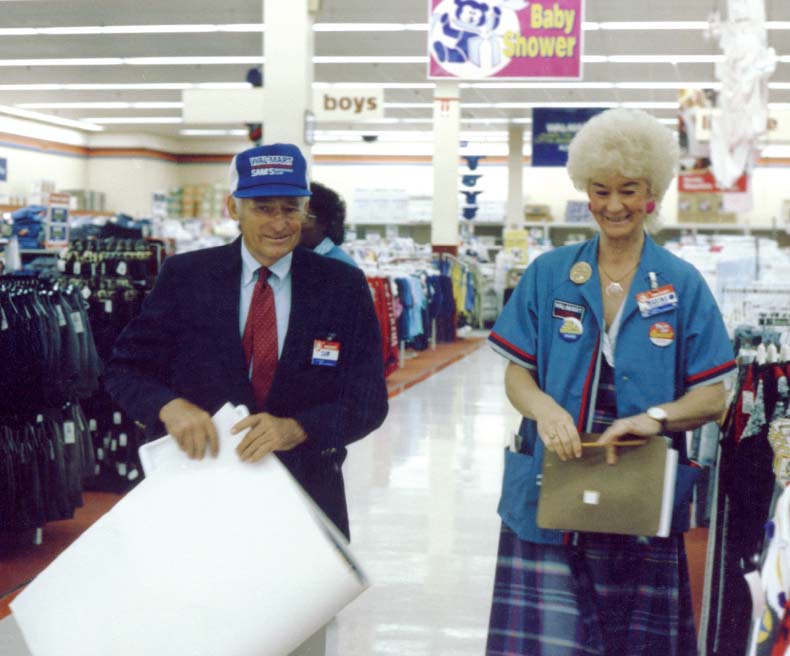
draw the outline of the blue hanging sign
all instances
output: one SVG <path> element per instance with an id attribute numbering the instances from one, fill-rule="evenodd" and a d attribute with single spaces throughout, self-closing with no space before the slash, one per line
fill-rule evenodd
<path id="1" fill-rule="evenodd" d="M 532 111 L 532 166 L 552 166 L 556 167 L 565 166 L 567 162 L 568 145 L 587 120 L 604 110 L 591 108 L 577 109 L 535 108 Z"/>

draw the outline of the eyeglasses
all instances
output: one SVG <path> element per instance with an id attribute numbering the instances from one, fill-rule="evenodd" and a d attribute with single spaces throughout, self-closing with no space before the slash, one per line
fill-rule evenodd
<path id="1" fill-rule="evenodd" d="M 252 213 L 266 220 L 274 220 L 278 215 L 282 215 L 285 220 L 291 222 L 298 222 L 304 220 L 306 213 L 304 209 L 297 204 L 268 202 L 257 202 L 252 204 L 251 209 Z"/>

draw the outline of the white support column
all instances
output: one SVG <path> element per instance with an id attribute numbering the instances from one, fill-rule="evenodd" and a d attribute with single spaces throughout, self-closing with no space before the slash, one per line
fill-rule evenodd
<path id="1" fill-rule="evenodd" d="M 433 136 L 434 140 L 433 161 L 433 197 L 431 242 L 435 250 L 457 253 L 458 241 L 459 209 L 458 197 L 459 171 L 460 106 L 458 84 L 454 82 L 437 81 L 434 95 Z"/>
<path id="2" fill-rule="evenodd" d="M 265 27 L 263 38 L 265 62 L 263 69 L 263 78 L 266 102 L 263 120 L 263 143 L 283 142 L 296 144 L 302 151 L 309 163 L 311 159 L 311 146 L 305 143 L 305 112 L 312 111 L 312 95 L 314 43 L 313 28 L 314 17 L 308 9 L 313 3 L 308 0 L 263 0 L 263 16 Z"/>
<path id="3" fill-rule="evenodd" d="M 518 229 L 523 227 L 524 218 L 523 207 L 523 162 L 524 130 L 522 125 L 510 125 L 508 132 L 509 151 L 508 158 L 508 191 L 506 225 L 508 229 Z"/>

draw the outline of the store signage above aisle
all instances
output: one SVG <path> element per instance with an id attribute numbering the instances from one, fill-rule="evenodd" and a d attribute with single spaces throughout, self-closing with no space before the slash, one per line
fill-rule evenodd
<path id="1" fill-rule="evenodd" d="M 360 121 L 384 118 L 384 94 L 383 89 L 353 88 L 343 88 L 339 89 L 314 89 L 313 108 L 317 121 Z"/>
<path id="2" fill-rule="evenodd" d="M 568 147 L 572 139 L 585 123 L 591 118 L 603 110 L 591 108 L 574 109 L 532 108 L 532 166 L 563 167 L 567 164 Z"/>
<path id="3" fill-rule="evenodd" d="M 488 0 L 484 3 L 473 0 L 429 0 L 428 50 L 429 54 L 428 77 L 435 79 L 443 78 L 470 79 L 582 79 L 582 29 L 584 0 Z"/>
<path id="4" fill-rule="evenodd" d="M 223 124 L 260 123 L 264 115 L 264 104 L 265 90 L 260 87 L 250 89 L 199 89 L 183 90 L 182 95 L 183 104 L 182 117 L 185 124 Z"/>
<path id="5" fill-rule="evenodd" d="M 685 171 L 681 172 L 678 177 L 678 191 L 682 193 L 720 193 L 724 191 L 745 193 L 747 191 L 748 183 L 747 175 L 743 174 L 730 189 L 724 190 L 719 187 L 711 170 L 707 168 L 706 169 Z"/>

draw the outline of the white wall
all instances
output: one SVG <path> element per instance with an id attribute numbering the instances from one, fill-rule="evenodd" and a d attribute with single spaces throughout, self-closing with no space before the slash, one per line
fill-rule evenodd
<path id="1" fill-rule="evenodd" d="M 178 163 L 139 157 L 93 157 L 88 160 L 85 187 L 94 190 L 106 192 L 106 206 L 109 211 L 122 212 L 135 217 L 150 216 L 153 191 L 167 192 L 169 188 L 179 184 Z"/>
<path id="2" fill-rule="evenodd" d="M 84 188 L 87 163 L 87 157 L 76 155 L 51 154 L 33 150 L 22 149 L 15 147 L 8 147 L 0 144 L 0 158 L 7 159 L 7 181 L 0 182 L 0 196 L 29 196 L 35 181 L 44 179 L 54 181 L 57 189 Z"/>
<path id="3" fill-rule="evenodd" d="M 227 164 L 205 163 L 183 163 L 178 166 L 178 185 L 191 185 L 207 183 L 209 184 L 222 183 L 227 187 L 229 165 L 229 161 Z"/>

